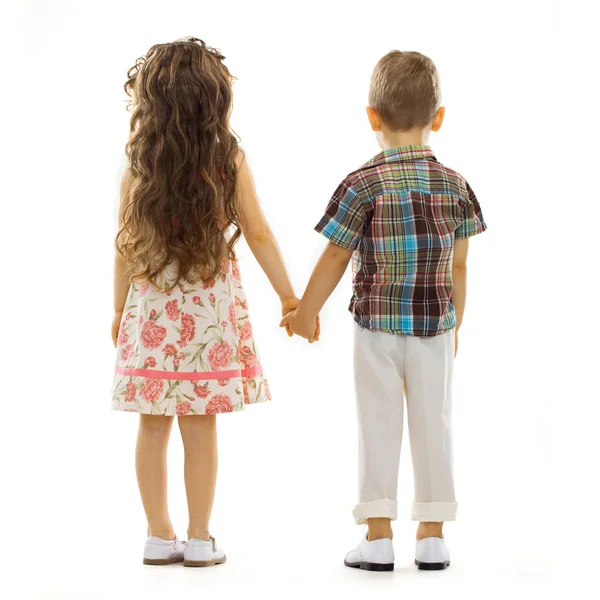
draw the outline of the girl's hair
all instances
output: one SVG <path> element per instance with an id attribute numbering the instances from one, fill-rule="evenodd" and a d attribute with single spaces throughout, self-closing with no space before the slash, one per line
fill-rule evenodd
<path id="1" fill-rule="evenodd" d="M 173 286 L 180 281 L 196 282 L 216 278 L 225 259 L 234 259 L 234 246 L 240 235 L 237 195 L 237 167 L 238 141 L 230 129 L 229 120 L 232 103 L 232 77 L 223 62 L 224 56 L 198 39 L 190 37 L 170 43 L 155 45 L 129 69 L 125 90 L 130 99 L 128 107 L 132 111 L 129 138 L 126 148 L 129 165 L 124 180 L 122 225 L 116 237 L 117 250 L 129 264 L 131 281 L 149 281 L 161 289 L 166 285 L 157 281 L 167 264 L 175 267 Z M 227 241 L 225 233 L 232 225 L 236 229 Z"/>

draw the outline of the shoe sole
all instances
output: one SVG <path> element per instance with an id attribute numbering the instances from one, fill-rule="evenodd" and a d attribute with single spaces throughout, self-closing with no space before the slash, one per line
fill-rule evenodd
<path id="1" fill-rule="evenodd" d="M 447 561 L 439 563 L 433 563 L 421 562 L 415 559 L 415 564 L 419 570 L 426 570 L 430 571 L 443 570 L 450 566 L 450 561 Z"/>
<path id="2" fill-rule="evenodd" d="M 344 565 L 350 568 L 354 568 L 372 571 L 385 572 L 394 570 L 394 563 L 379 563 L 361 562 L 351 563 L 344 560 Z"/>
<path id="3" fill-rule="evenodd" d="M 225 563 L 227 558 L 224 556 L 223 558 L 214 560 L 206 561 L 199 561 L 183 560 L 183 567 L 207 567 Z"/>
<path id="4" fill-rule="evenodd" d="M 177 559 L 178 558 L 160 559 L 155 559 L 143 558 L 143 565 L 161 566 L 173 564 L 178 563 L 183 561 L 183 558 Z"/>

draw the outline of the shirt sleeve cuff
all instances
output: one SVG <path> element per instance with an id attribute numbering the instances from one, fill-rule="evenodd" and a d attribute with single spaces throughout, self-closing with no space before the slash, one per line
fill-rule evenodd
<path id="1" fill-rule="evenodd" d="M 348 240 L 341 239 L 332 232 L 327 231 L 325 224 L 321 221 L 314 227 L 315 231 L 316 231 L 322 235 L 332 243 L 342 248 L 353 251 L 357 248 L 358 244 L 354 239 Z"/>
<path id="2" fill-rule="evenodd" d="M 480 222 L 471 230 L 467 232 L 461 233 L 463 232 L 455 232 L 455 239 L 464 239 L 472 237 L 484 232 L 487 230 L 487 226 L 485 222 Z"/>

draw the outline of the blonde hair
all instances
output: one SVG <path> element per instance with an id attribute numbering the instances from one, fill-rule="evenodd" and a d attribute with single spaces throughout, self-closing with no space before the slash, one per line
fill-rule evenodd
<path id="1" fill-rule="evenodd" d="M 382 57 L 377 64 L 372 75 L 369 94 L 369 104 L 381 117 L 386 125 L 392 129 L 404 131 L 417 127 L 424 127 L 431 123 L 440 106 L 441 98 L 438 70 L 431 59 L 417 52 L 405 52 L 394 50 Z"/>

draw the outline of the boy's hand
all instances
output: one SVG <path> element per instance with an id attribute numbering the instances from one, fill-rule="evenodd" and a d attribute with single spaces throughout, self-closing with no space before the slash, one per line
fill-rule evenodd
<path id="1" fill-rule="evenodd" d="M 282 317 L 284 317 L 297 308 L 301 300 L 296 297 L 292 297 L 282 301 Z M 317 341 L 319 340 L 320 330 L 320 319 L 317 315 L 316 323 L 316 327 L 314 336 L 314 340 Z M 287 333 L 289 337 L 293 337 L 294 333 L 288 324 L 284 325 L 282 320 L 281 327 L 285 326 Z"/>
<path id="2" fill-rule="evenodd" d="M 118 338 L 119 332 L 123 311 L 115 312 L 113 319 L 111 330 L 112 340 L 116 349 Z"/>
<path id="3" fill-rule="evenodd" d="M 286 327 L 287 331 L 298 335 L 306 339 L 311 343 L 319 340 L 320 332 L 320 321 L 318 316 L 315 318 L 307 318 L 305 317 L 295 309 L 284 316 L 280 324 L 281 327 Z"/>

